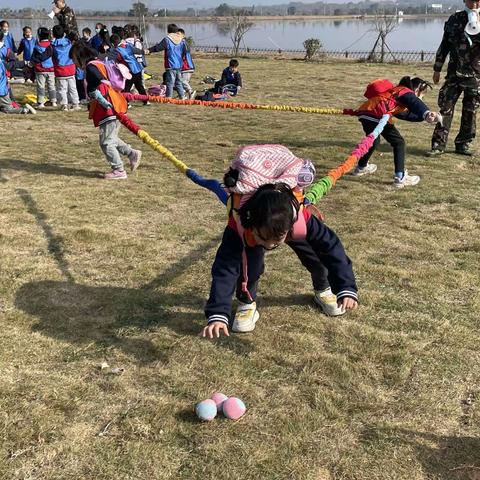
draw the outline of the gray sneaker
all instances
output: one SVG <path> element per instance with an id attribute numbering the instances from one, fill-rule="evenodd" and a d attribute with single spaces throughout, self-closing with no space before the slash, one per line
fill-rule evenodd
<path id="1" fill-rule="evenodd" d="M 128 156 L 131 171 L 134 172 L 138 167 L 140 163 L 142 155 L 142 151 L 140 150 L 132 150 L 132 151 Z"/>
<path id="2" fill-rule="evenodd" d="M 364 167 L 359 167 L 358 164 L 352 174 L 354 176 L 361 176 L 375 173 L 377 170 L 377 166 L 378 165 L 369 163 Z"/>

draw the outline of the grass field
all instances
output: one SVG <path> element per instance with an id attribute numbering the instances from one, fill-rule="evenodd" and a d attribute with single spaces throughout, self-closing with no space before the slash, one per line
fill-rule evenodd
<path id="1" fill-rule="evenodd" d="M 376 175 L 364 178 L 343 177 L 320 205 L 328 224 L 338 233 L 355 265 L 362 305 L 354 312 L 336 319 L 324 317 L 313 304 L 309 276 L 287 247 L 268 254 L 259 300 L 261 319 L 255 332 L 209 342 L 196 336 L 204 324 L 203 305 L 209 291 L 210 268 L 225 222 L 225 210 L 212 195 L 190 183 L 146 145 L 139 173 L 124 182 L 105 182 L 98 176 L 108 168 L 98 146 L 98 134 L 84 112 L 44 112 L 34 116 L 2 116 L 3 137 L 0 158 L 0 313 L 2 332 L 0 339 L 0 479 L 215 479 L 376 480 L 397 479 L 480 480 L 480 467 L 480 394 L 479 273 L 480 249 L 478 160 L 449 154 L 434 160 L 423 157 L 433 131 L 427 124 L 398 124 L 408 143 L 407 167 L 423 178 L 419 186 L 399 191 L 392 188 L 393 161 L 390 149 L 384 144 L 371 160 L 380 165 Z M 239 145 L 278 142 L 315 161 L 319 175 L 342 162 L 362 136 L 360 124 L 351 117 L 253 111 L 220 111 L 206 108 L 155 105 L 130 109 L 129 115 L 189 165 L 206 175 L 219 178 Z M 425 67 L 243 59 L 240 66 L 246 85 L 243 101 L 333 107 L 356 107 L 369 80 L 383 76 L 396 80 L 406 73 L 430 78 L 432 69 Z M 217 390 L 243 398 L 249 413 L 237 423 L 220 418 L 209 424 L 198 423 L 193 413 L 194 404 Z M 194 86 L 207 74 L 219 74 L 227 60 L 198 58 Z M 140 148 L 139 140 L 124 129 L 121 137 Z M 160 72 L 162 59 L 152 57 L 150 71 Z M 434 108 L 437 89 L 424 99 Z M 125 369 L 122 375 L 111 373 L 113 368 Z"/>

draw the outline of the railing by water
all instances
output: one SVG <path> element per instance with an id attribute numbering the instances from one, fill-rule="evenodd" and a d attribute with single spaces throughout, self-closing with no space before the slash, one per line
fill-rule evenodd
<path id="1" fill-rule="evenodd" d="M 383 62 L 428 62 L 430 63 L 434 61 L 436 52 L 428 51 L 385 51 L 383 57 Z M 366 61 L 381 61 L 381 53 L 377 51 L 373 54 L 369 51 L 329 51 L 321 50 L 314 58 L 338 58 Z M 305 57 L 305 50 L 262 49 L 246 47 L 239 49 L 239 54 L 266 55 L 281 55 L 293 57 Z M 209 53 L 215 53 L 232 54 L 232 47 L 218 46 L 205 46 L 195 45 L 195 50 L 200 52 Z"/>

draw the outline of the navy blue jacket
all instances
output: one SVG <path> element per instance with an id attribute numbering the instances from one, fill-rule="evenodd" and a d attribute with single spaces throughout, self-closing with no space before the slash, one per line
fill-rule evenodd
<path id="1" fill-rule="evenodd" d="M 220 82 L 220 85 L 223 86 L 230 84 L 236 85 L 238 87 L 242 87 L 242 80 L 240 72 L 232 72 L 229 67 L 228 67 L 223 70 L 222 75 Z"/>
<path id="2" fill-rule="evenodd" d="M 399 114 L 395 115 L 395 117 L 404 120 L 416 122 L 420 122 L 424 120 L 426 113 L 430 110 L 428 106 L 418 97 L 413 93 L 409 92 L 397 98 L 398 103 L 407 108 L 409 112 L 403 112 Z"/>
<path id="3" fill-rule="evenodd" d="M 243 243 L 240 237 L 231 227 L 227 225 L 212 268 L 212 283 L 210 293 L 205 309 L 205 315 L 209 322 L 220 321 L 228 324 L 231 318 L 232 298 L 237 286 L 237 282 L 241 274 Z M 316 216 L 311 216 L 307 222 L 307 230 L 306 241 L 310 246 L 321 262 L 328 269 L 328 279 L 332 289 L 338 300 L 348 297 L 358 300 L 357 289 L 351 261 L 347 256 L 337 235 L 324 224 Z M 249 250 L 254 249 L 262 249 L 262 247 L 247 247 L 246 250 L 250 271 L 263 272 L 263 264 L 252 267 L 250 263 Z M 250 289 L 250 293 L 254 296 L 255 292 Z M 294 246 L 285 242 L 295 250 Z"/>

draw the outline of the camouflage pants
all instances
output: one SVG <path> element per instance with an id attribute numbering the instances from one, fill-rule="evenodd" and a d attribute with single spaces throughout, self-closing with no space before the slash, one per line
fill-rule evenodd
<path id="1" fill-rule="evenodd" d="M 445 149 L 447 142 L 450 130 L 456 103 L 463 91 L 462 111 L 460 129 L 458 134 L 455 139 L 455 143 L 456 147 L 465 146 L 469 145 L 475 137 L 476 133 L 476 113 L 477 109 L 480 104 L 480 95 L 479 86 L 477 80 L 472 78 L 451 77 L 453 78 L 447 78 L 439 92 L 438 103 L 443 119 L 443 125 L 437 124 L 433 133 L 432 140 L 432 148 L 436 148 Z"/>

